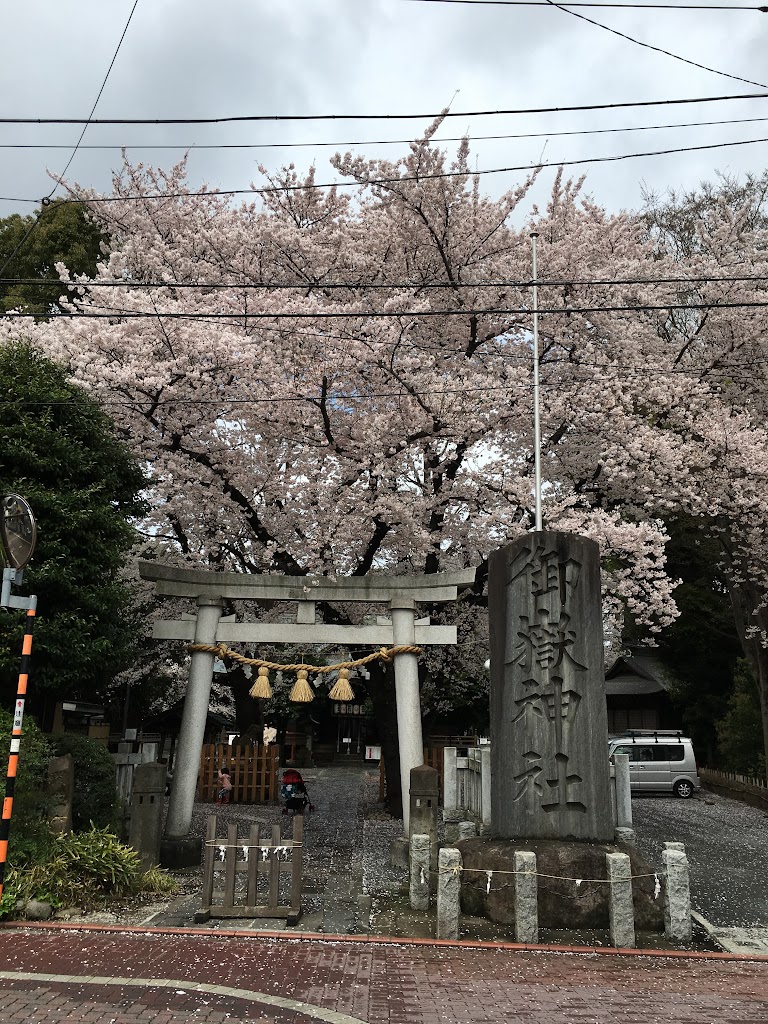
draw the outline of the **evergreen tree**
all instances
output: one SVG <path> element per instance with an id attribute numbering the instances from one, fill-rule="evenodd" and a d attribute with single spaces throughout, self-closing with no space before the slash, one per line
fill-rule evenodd
<path id="1" fill-rule="evenodd" d="M 24 342 L 0 345 L 0 475 L 0 493 L 17 492 L 26 498 L 35 513 L 38 529 L 37 550 L 24 574 L 23 591 L 38 595 L 38 617 L 35 633 L 30 691 L 33 707 L 49 721 L 54 702 L 61 699 L 104 700 L 114 676 L 132 662 L 135 631 L 130 590 L 121 579 L 121 568 L 136 536 L 130 519 L 145 512 L 140 494 L 144 480 L 141 469 L 114 431 L 110 420 L 83 388 L 70 382 L 65 371 Z M 0 616 L 0 694 L 6 707 L 14 697 L 24 614 L 4 610 Z"/>

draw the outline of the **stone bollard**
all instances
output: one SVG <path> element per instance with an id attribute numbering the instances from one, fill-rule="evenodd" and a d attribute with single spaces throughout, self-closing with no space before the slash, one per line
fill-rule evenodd
<path id="1" fill-rule="evenodd" d="M 65 834 L 72 831 L 72 807 L 74 788 L 74 765 L 72 755 L 68 754 L 51 759 L 48 766 L 48 777 L 47 784 L 50 801 L 49 822 L 52 832 L 59 834 Z"/>
<path id="2" fill-rule="evenodd" d="M 538 894 L 535 852 L 515 851 L 514 857 L 515 885 L 515 938 L 517 942 L 530 943 L 538 943 Z"/>
<path id="3" fill-rule="evenodd" d="M 617 754 L 614 756 L 615 782 L 616 817 L 615 840 L 619 842 L 634 844 L 635 838 L 633 827 L 630 780 L 629 763 L 629 754 Z"/>
<path id="4" fill-rule="evenodd" d="M 411 836 L 410 847 L 410 905 L 413 910 L 426 911 L 429 907 L 430 884 L 429 873 L 430 868 L 431 838 L 428 834 L 415 834 Z"/>
<path id="5" fill-rule="evenodd" d="M 440 848 L 438 866 L 437 915 L 437 939 L 457 939 L 459 932 L 460 880 L 460 869 L 462 865 L 460 850 L 448 848 Z"/>
<path id="6" fill-rule="evenodd" d="M 690 899 L 689 868 L 683 844 L 666 843 L 662 855 L 665 880 L 664 908 L 665 934 L 669 939 L 679 942 L 690 942 L 692 935 L 691 906 Z"/>
<path id="7" fill-rule="evenodd" d="M 463 811 L 459 808 L 445 808 L 443 811 L 443 817 L 445 825 L 444 835 L 446 844 L 451 845 L 458 841 L 459 835 L 459 823 L 463 816 Z"/>
<path id="8" fill-rule="evenodd" d="M 477 836 L 477 824 L 473 821 L 465 821 L 467 820 L 458 822 L 458 840 L 462 840 L 474 838 Z"/>
<path id="9" fill-rule="evenodd" d="M 633 948 L 635 944 L 634 912 L 632 896 L 631 865 L 629 856 L 621 853 L 608 853 L 606 857 L 607 871 L 609 883 L 609 917 L 610 939 L 613 946 L 619 948 Z"/>
<path id="10" fill-rule="evenodd" d="M 162 837 L 162 821 L 166 780 L 166 765 L 157 763 L 145 763 L 137 766 L 134 773 L 129 834 L 129 843 L 140 855 L 142 872 L 160 863 L 160 848 Z"/>

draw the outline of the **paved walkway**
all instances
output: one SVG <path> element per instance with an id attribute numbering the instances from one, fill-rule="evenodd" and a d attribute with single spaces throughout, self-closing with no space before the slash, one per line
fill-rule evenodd
<path id="1" fill-rule="evenodd" d="M 30 1024 L 159 1024 L 249 1022 L 260 1024 L 309 1024 L 317 1020 L 338 1024 L 500 1024 L 512 1021 L 524 1024 L 683 1024 L 734 1024 L 768 1022 L 768 960 L 729 959 L 721 955 L 654 956 L 597 951 L 580 953 L 436 944 L 387 943 L 357 939 L 322 940 L 215 933 L 181 934 L 53 928 L 0 929 L 0 1021 Z"/>

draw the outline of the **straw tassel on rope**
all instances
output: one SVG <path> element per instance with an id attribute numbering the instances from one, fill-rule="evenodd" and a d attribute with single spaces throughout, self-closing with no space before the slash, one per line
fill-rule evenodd
<path id="1" fill-rule="evenodd" d="M 300 668 L 297 674 L 297 679 L 289 695 L 289 700 L 292 702 L 305 703 L 314 700 L 314 694 L 307 680 L 308 671 L 304 668 Z"/>
<path id="2" fill-rule="evenodd" d="M 347 702 L 353 701 L 355 696 L 353 691 L 349 682 L 349 668 L 340 668 L 337 681 L 329 692 L 328 696 L 331 700 Z"/>
<path id="3" fill-rule="evenodd" d="M 269 671 L 267 667 L 263 665 L 258 667 L 258 674 L 257 678 L 249 692 L 251 697 L 258 698 L 268 699 L 272 697 L 272 690 L 269 681 Z"/>

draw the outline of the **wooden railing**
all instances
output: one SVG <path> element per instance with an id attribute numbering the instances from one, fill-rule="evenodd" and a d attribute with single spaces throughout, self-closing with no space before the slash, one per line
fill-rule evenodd
<path id="1" fill-rule="evenodd" d="M 438 786 L 439 802 L 442 803 L 444 766 L 443 761 L 443 747 L 429 747 L 424 749 L 424 764 L 436 769 L 438 773 Z M 382 756 L 379 763 L 379 800 L 384 801 L 386 794 L 386 773 L 384 759 Z"/>
<path id="2" fill-rule="evenodd" d="M 768 787 L 764 779 L 701 767 L 698 772 L 702 782 L 707 788 L 721 795 L 730 797 L 763 809 L 768 810 Z"/>
<path id="3" fill-rule="evenodd" d="M 225 765 L 229 768 L 233 787 L 230 801 L 240 803 L 274 803 L 278 796 L 278 775 L 279 753 L 276 745 L 240 745 L 233 747 L 226 744 L 204 744 L 202 748 L 197 794 L 197 801 L 211 802 L 215 799 L 218 788 L 218 769 Z"/>

